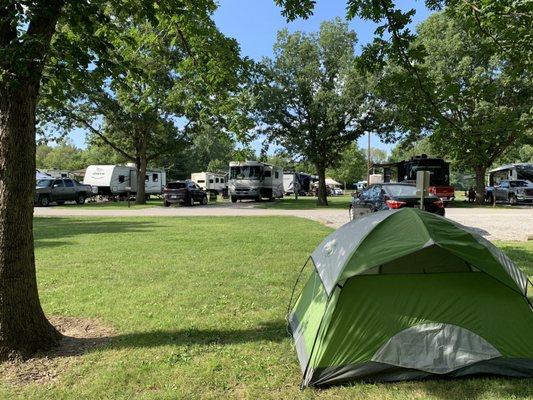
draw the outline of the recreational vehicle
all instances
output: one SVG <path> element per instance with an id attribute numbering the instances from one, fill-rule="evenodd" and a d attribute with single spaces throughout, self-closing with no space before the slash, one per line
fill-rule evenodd
<path id="1" fill-rule="evenodd" d="M 191 181 L 195 182 L 199 186 L 206 191 L 218 194 L 222 193 L 226 190 L 227 186 L 227 174 L 210 172 L 200 172 L 196 173 L 191 173 Z"/>
<path id="2" fill-rule="evenodd" d="M 493 170 L 489 171 L 489 185 L 492 186 L 497 185 L 503 180 L 521 180 L 528 181 L 533 184 L 533 163 L 518 163 L 516 164 L 510 164 L 502 166 Z"/>
<path id="3" fill-rule="evenodd" d="M 285 171 L 283 175 L 284 194 L 291 195 L 289 194 L 294 194 L 296 187 L 299 195 L 305 195 L 309 194 L 311 190 L 312 184 L 317 179 L 312 175 L 307 173 L 299 172 Z"/>
<path id="4" fill-rule="evenodd" d="M 282 168 L 256 161 L 246 161 L 244 162 L 230 162 L 229 176 L 228 185 L 231 201 L 235 203 L 238 199 L 251 199 L 259 201 L 263 198 L 273 199 L 283 197 L 283 172 Z"/>
<path id="5" fill-rule="evenodd" d="M 129 193 L 137 193 L 137 175 L 136 168 L 130 165 L 92 165 L 87 168 L 83 182 L 82 183 L 98 187 L 98 195 L 121 195 Z M 145 178 L 145 191 L 146 195 L 155 194 L 161 194 L 163 188 L 166 184 L 166 173 L 161 170 L 147 170 Z"/>

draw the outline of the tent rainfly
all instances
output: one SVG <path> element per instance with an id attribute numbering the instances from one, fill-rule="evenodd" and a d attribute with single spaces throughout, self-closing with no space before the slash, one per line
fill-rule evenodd
<path id="1" fill-rule="evenodd" d="M 528 278 L 506 255 L 482 237 L 453 221 L 415 209 L 401 209 L 373 213 L 344 225 L 325 239 L 309 257 L 315 267 L 288 317 L 303 375 L 302 386 L 324 386 L 352 380 L 375 381 L 393 381 L 434 377 L 458 377 L 476 374 L 486 374 L 519 377 L 533 377 L 533 308 L 527 297 Z"/>

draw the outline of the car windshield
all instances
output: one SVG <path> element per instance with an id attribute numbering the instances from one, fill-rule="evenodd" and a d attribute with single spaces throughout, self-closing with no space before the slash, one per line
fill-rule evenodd
<path id="1" fill-rule="evenodd" d="M 237 179 L 235 180 L 244 179 L 260 179 L 262 170 L 261 166 L 231 166 L 230 169 L 230 179 Z"/>
<path id="2" fill-rule="evenodd" d="M 170 189 L 177 189 L 186 188 L 186 186 L 187 186 L 185 182 L 170 182 L 167 184 L 167 188 Z"/>
<path id="3" fill-rule="evenodd" d="M 53 181 L 54 180 L 48 179 L 40 179 L 36 181 L 36 187 L 50 187 Z"/>
<path id="4" fill-rule="evenodd" d="M 407 185 L 384 185 L 383 187 L 386 193 L 393 197 L 398 196 L 416 196 L 416 188 L 415 186 Z"/>

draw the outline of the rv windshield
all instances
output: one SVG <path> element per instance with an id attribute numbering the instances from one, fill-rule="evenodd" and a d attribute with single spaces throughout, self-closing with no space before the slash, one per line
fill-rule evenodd
<path id="1" fill-rule="evenodd" d="M 533 164 L 529 164 L 531 165 L 517 165 L 516 167 L 517 175 L 517 179 L 526 180 L 533 182 Z"/>
<path id="2" fill-rule="evenodd" d="M 261 178 L 262 168 L 259 166 L 231 166 L 230 169 L 230 179 L 234 179 L 238 180 L 243 179 L 250 179 L 257 180 Z"/>
<path id="3" fill-rule="evenodd" d="M 36 181 L 36 187 L 50 187 L 53 181 L 54 180 L 48 179 L 40 179 Z"/>
<path id="4" fill-rule="evenodd" d="M 447 173 L 446 168 L 441 165 L 411 165 L 406 178 L 406 180 L 416 181 L 417 171 L 430 171 L 430 185 L 440 186 L 448 184 L 449 180 Z"/>

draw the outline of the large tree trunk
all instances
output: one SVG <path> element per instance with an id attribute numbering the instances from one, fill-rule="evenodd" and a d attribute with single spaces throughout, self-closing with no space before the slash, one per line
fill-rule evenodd
<path id="1" fill-rule="evenodd" d="M 35 112 L 38 89 L 28 84 L 15 88 L 0 88 L 0 359 L 4 359 L 17 355 L 27 356 L 37 350 L 49 348 L 55 345 L 61 336 L 47 320 L 40 305 L 36 279 L 33 232 L 33 209 L 35 186 Z"/>
<path id="2" fill-rule="evenodd" d="M 484 203 L 485 191 L 485 177 L 486 167 L 481 166 L 477 166 L 475 169 L 476 189 L 476 204 L 482 204 Z"/>
<path id="3" fill-rule="evenodd" d="M 318 175 L 319 181 L 318 193 L 317 204 L 319 206 L 328 206 L 327 194 L 326 183 L 325 170 L 326 170 L 325 166 L 321 165 L 322 164 L 317 164 L 316 167 Z"/>
<path id="4" fill-rule="evenodd" d="M 137 174 L 137 188 L 136 199 L 135 204 L 146 204 L 146 193 L 145 188 L 146 176 L 147 164 L 146 155 L 137 158 L 136 164 Z"/>

